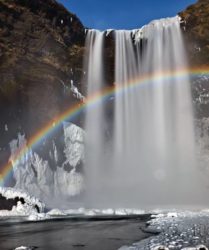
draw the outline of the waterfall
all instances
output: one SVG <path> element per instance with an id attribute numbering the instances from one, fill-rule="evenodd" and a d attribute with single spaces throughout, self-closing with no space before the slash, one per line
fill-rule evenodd
<path id="1" fill-rule="evenodd" d="M 104 103 L 100 101 L 95 107 L 87 108 L 86 123 L 86 131 L 87 135 L 86 144 L 87 157 L 86 162 L 88 204 L 95 206 L 155 208 L 160 207 L 188 207 L 202 204 L 203 198 L 205 192 L 195 158 L 195 143 L 193 113 L 189 75 L 185 74 L 181 79 L 177 73 L 165 78 L 165 72 L 177 72 L 187 67 L 186 57 L 181 33 L 179 17 L 154 21 L 148 25 L 138 30 L 129 31 L 123 30 L 114 31 L 115 41 L 115 84 L 113 130 L 113 138 L 106 138 L 104 107 Z M 88 91 L 88 97 L 104 87 L 103 55 L 104 43 L 104 32 L 89 30 L 87 37 L 88 59 L 86 63 Z M 148 76 L 146 82 L 129 86 L 144 76 Z M 155 78 L 156 74 L 162 74 L 160 78 Z"/>
<path id="2" fill-rule="evenodd" d="M 103 155 L 104 139 L 103 135 L 105 121 L 104 116 L 103 103 L 99 102 L 95 107 L 88 106 L 86 112 L 86 121 L 85 125 L 86 135 L 86 148 L 88 148 L 85 156 L 86 160 L 86 164 L 85 171 L 87 183 L 87 190 L 88 188 L 87 196 L 90 195 L 88 198 L 92 197 L 92 195 L 95 191 L 95 189 L 98 185 L 97 181 L 98 181 L 101 175 L 101 159 L 103 159 Z M 86 76 L 85 81 L 87 81 L 87 97 L 90 97 L 95 94 L 102 91 L 104 84 L 103 59 L 104 33 L 97 30 L 89 30 L 87 35 L 86 42 L 86 58 L 84 67 L 86 72 L 87 72 Z"/>

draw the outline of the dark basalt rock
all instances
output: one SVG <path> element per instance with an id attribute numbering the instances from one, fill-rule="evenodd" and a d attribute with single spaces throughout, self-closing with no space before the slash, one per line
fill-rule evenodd
<path id="1" fill-rule="evenodd" d="M 0 74 L 1 78 L 0 83 L 0 134 L 1 138 L 0 145 L 0 151 L 1 165 L 8 160 L 8 151 L 5 147 L 11 139 L 16 138 L 18 132 L 24 132 L 29 137 L 45 124 L 69 107 L 74 104 L 80 102 L 73 94 L 70 88 L 72 79 L 75 86 L 82 92 L 81 81 L 83 74 L 82 69 L 85 38 L 85 30 L 83 25 L 75 15 L 67 11 L 64 7 L 53 0 L 0 0 Z M 8 131 L 4 130 L 7 125 Z"/>
<path id="2" fill-rule="evenodd" d="M 18 202 L 21 202 L 23 205 L 25 202 L 23 198 L 16 197 L 15 199 L 8 199 L 0 194 L 0 210 L 12 210 L 12 207 L 17 205 Z"/>
<path id="3" fill-rule="evenodd" d="M 12 210 L 12 207 L 15 206 L 16 206 L 17 202 L 13 199 L 7 199 L 1 195 L 0 196 L 0 210 Z"/>
<path id="4" fill-rule="evenodd" d="M 18 123 L 17 127 L 21 125 L 30 133 L 60 113 L 61 110 L 77 101 L 70 92 L 66 94 L 63 89 L 63 84 L 70 86 L 70 79 L 74 80 L 74 84 L 80 89 L 79 83 L 81 82 L 82 72 L 82 62 L 84 42 L 85 37 L 84 28 L 76 16 L 68 12 L 63 6 L 52 0 L 22 0 L 8 1 L 0 0 L 0 73 L 1 77 L 0 88 L 0 110 L 3 115 L 1 118 L 1 125 L 4 126 L 3 121 L 7 122 Z M 31 129 L 25 128 L 26 122 Z"/>

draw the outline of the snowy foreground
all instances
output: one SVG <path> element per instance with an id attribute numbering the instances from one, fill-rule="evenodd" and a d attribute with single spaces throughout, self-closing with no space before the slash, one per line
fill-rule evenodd
<path id="1" fill-rule="evenodd" d="M 180 250 L 180 249 L 187 250 L 204 250 L 209 249 L 205 246 L 209 246 L 209 210 L 204 210 L 200 212 L 176 212 L 153 215 L 151 221 L 149 221 L 147 231 L 156 233 L 156 235 L 154 236 L 134 244 L 131 246 L 123 246 L 118 250 L 167 250 L 171 249 Z"/>
<path id="2" fill-rule="evenodd" d="M 203 210 L 198 212 L 168 212 L 160 213 L 160 211 L 153 212 L 152 218 L 148 223 L 147 231 L 155 234 L 154 236 L 129 246 L 123 246 L 118 250 L 156 250 L 173 249 L 177 250 L 184 249 L 191 250 L 200 249 L 205 250 L 204 246 L 209 246 L 209 210 Z M 38 199 L 29 195 L 25 192 L 11 188 L 4 188 L 0 187 L 0 194 L 7 199 L 15 199 L 16 197 L 23 198 L 25 202 L 23 205 L 19 200 L 16 206 L 13 206 L 12 210 L 0 210 L 0 217 L 12 217 L 16 216 L 25 218 L 25 220 L 34 221 L 47 220 L 59 217 L 80 216 L 105 216 L 138 215 L 145 214 L 145 211 L 134 209 L 87 209 L 83 208 L 63 210 L 53 209 L 48 212 L 46 212 L 45 204 Z M 33 249 L 33 248 L 21 246 L 15 249 L 20 250 Z M 39 212 L 37 211 L 37 207 L 39 208 Z"/>

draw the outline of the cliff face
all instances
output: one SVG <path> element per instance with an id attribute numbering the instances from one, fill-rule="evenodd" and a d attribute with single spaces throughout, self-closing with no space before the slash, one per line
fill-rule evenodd
<path id="1" fill-rule="evenodd" d="M 79 101 L 74 96 L 71 90 L 72 84 L 79 89 L 82 76 L 82 60 L 85 36 L 85 31 L 83 26 L 76 16 L 68 12 L 64 7 L 53 0 L 16 0 L 10 1 L 4 0 L 0 0 L 0 74 L 1 78 L 0 85 L 0 109 L 1 115 L 0 132 L 5 131 L 5 123 L 10 131 L 10 135 L 17 130 L 15 128 L 22 126 L 29 133 L 33 133 L 34 130 L 54 117 L 62 110 L 73 103 Z"/>
<path id="2" fill-rule="evenodd" d="M 24 133 L 28 138 L 41 127 L 59 114 L 68 107 L 75 103 L 80 102 L 81 96 L 78 95 L 81 90 L 82 69 L 85 38 L 85 30 L 82 24 L 76 16 L 68 11 L 54 0 L 0 0 L 0 115 L 0 166 L 4 165 L 8 160 L 10 153 L 9 142 L 17 137 L 17 133 Z"/>
<path id="3" fill-rule="evenodd" d="M 198 68 L 205 67 L 209 66 L 209 0 L 200 0 L 194 4 L 190 6 L 185 10 L 179 14 L 182 19 L 182 29 L 184 36 L 188 57 L 188 61 L 191 67 Z M 194 78 L 192 85 L 193 98 L 195 105 L 196 117 L 201 119 L 209 117 L 209 79 L 208 75 L 203 74 Z"/>
<path id="4" fill-rule="evenodd" d="M 178 14 L 182 17 L 183 22 L 182 27 L 185 37 L 186 45 L 188 52 L 190 65 L 194 67 L 205 66 L 209 65 L 209 1 L 207 0 L 199 0 L 198 2 L 193 5 L 189 6 L 186 10 Z"/>

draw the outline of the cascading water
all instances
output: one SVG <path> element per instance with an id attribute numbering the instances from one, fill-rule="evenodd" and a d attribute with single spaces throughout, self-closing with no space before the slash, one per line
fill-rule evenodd
<path id="1" fill-rule="evenodd" d="M 87 196 L 94 193 L 95 187 L 97 187 L 97 181 L 101 173 L 101 160 L 103 157 L 104 140 L 103 134 L 104 122 L 105 124 L 104 116 L 103 103 L 101 102 L 92 108 L 93 107 L 87 107 L 86 114 L 86 148 L 88 148 L 86 155 L 86 177 L 88 184 L 88 189 Z M 87 94 L 89 97 L 103 90 L 104 84 L 103 59 L 103 53 L 104 33 L 97 30 L 89 30 L 87 36 L 86 42 L 87 54 L 85 63 L 86 75 L 87 87 L 88 85 Z"/>
<path id="2" fill-rule="evenodd" d="M 185 53 L 181 34 L 179 17 L 172 18 L 155 21 L 139 30 L 129 31 L 115 31 L 115 96 L 114 127 L 113 136 L 110 140 L 105 137 L 105 120 L 103 103 L 101 102 L 92 108 L 88 108 L 86 118 L 87 148 L 86 168 L 87 178 L 87 202 L 92 206 L 119 207 L 143 207 L 148 208 L 180 206 L 185 207 L 202 204 L 204 193 L 204 186 L 201 182 L 195 160 L 195 144 L 193 122 L 193 116 L 189 76 L 185 74 L 180 79 L 178 72 L 186 67 Z M 89 96 L 102 89 L 104 81 L 103 70 L 103 51 L 104 33 L 97 31 L 88 31 L 87 42 L 88 52 L 87 74 L 88 92 Z M 139 82 L 142 77 L 147 80 L 139 84 L 132 84 Z M 174 75 L 168 72 L 177 72 Z"/>

